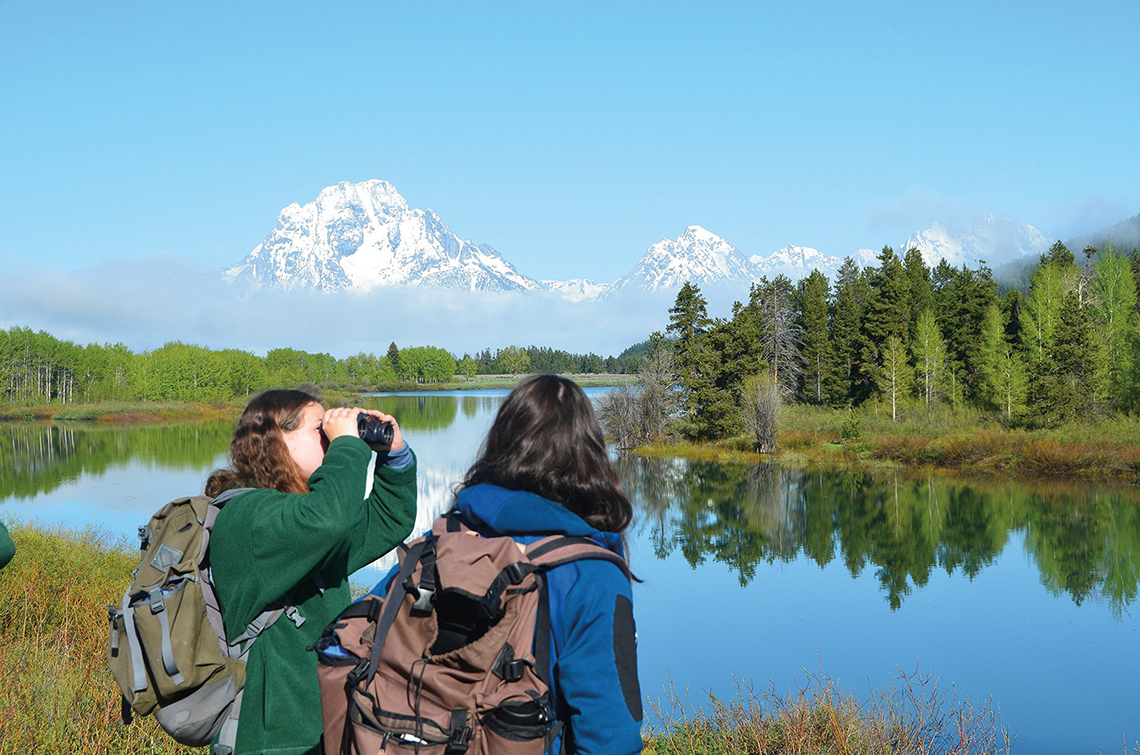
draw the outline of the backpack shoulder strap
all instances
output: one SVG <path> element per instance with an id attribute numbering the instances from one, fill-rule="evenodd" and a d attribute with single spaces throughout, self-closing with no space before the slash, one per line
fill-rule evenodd
<path id="1" fill-rule="evenodd" d="M 609 561 L 619 567 L 628 579 L 632 580 L 633 578 L 625 559 L 588 537 L 561 535 L 553 535 L 534 542 L 527 547 L 526 555 L 530 562 L 541 569 L 546 570 L 575 561 L 592 559 Z"/>
<path id="2" fill-rule="evenodd" d="M 475 532 L 463 519 L 460 513 L 455 509 L 451 509 L 439 517 L 433 522 L 432 533 L 438 537 L 439 536 L 447 533 L 462 532 Z"/>

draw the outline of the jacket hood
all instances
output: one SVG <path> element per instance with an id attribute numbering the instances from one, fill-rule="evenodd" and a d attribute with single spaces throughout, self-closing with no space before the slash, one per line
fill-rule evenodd
<path id="1" fill-rule="evenodd" d="M 485 534 L 504 535 L 531 535 L 542 536 L 554 534 L 591 537 L 611 550 L 622 554 L 620 534 L 600 531 L 562 505 L 530 492 L 511 490 L 488 484 L 480 484 L 461 490 L 457 497 L 456 508 L 473 528 Z"/>

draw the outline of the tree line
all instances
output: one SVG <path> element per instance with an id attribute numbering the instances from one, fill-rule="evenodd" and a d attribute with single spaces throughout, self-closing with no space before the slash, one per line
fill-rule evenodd
<path id="1" fill-rule="evenodd" d="M 540 371 L 590 373 L 631 371 L 637 353 L 604 359 L 594 354 L 579 354 L 537 346 L 489 349 L 459 358 L 446 349 L 432 346 L 397 347 L 393 342 L 385 354 L 361 353 L 344 358 L 289 348 L 272 349 L 263 356 L 237 349 L 215 349 L 174 341 L 152 350 L 135 353 L 123 344 L 79 344 L 22 326 L 0 331 L 0 405 L 32 405 L 110 401 L 222 401 L 245 398 L 264 388 L 306 384 L 362 390 L 384 385 L 440 383 L 481 374 L 517 374 Z"/>
<path id="2" fill-rule="evenodd" d="M 1140 275 L 1140 250 L 1124 255 L 1110 240 L 1101 249 L 1085 248 L 1082 262 L 1058 240 L 1034 268 L 1027 291 L 999 288 L 986 265 L 955 267 L 943 260 L 930 269 L 916 248 L 901 255 L 884 246 L 876 265 L 860 269 L 850 257 L 845 260 L 833 285 L 817 270 L 796 284 L 784 275 L 752 284 L 747 302 L 734 302 L 730 317 L 711 317 L 698 286 L 686 283 L 669 312 L 667 331 L 650 339 L 654 348 L 665 348 L 673 359 L 687 433 L 696 438 L 717 438 L 741 433 L 757 391 L 773 390 L 782 400 L 834 406 L 857 406 L 877 400 L 897 418 L 905 412 L 930 412 L 941 406 L 974 406 L 1001 416 L 1005 422 L 1048 427 L 1072 417 L 1086 418 L 1107 412 L 1133 412 L 1140 408 L 1140 311 L 1136 288 Z"/>

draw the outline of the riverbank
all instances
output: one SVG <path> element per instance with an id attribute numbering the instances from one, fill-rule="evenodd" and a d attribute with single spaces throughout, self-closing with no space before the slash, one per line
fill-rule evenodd
<path id="1" fill-rule="evenodd" d="M 111 425 L 211 421 L 232 421 L 240 414 L 245 404 L 244 399 L 221 402 L 166 402 L 132 401 L 56 404 L 29 406 L 0 406 L 0 422 L 92 422 Z M 460 381 L 437 383 L 400 382 L 370 386 L 343 386 L 317 387 L 326 405 L 347 405 L 362 404 L 368 395 L 376 393 L 423 392 L 511 389 L 526 375 L 483 375 Z M 620 374 L 578 374 L 566 375 L 585 388 L 631 385 L 636 383 L 636 376 Z"/>
<path id="2" fill-rule="evenodd" d="M 140 402 L 112 402 L 57 404 L 34 406 L 16 406 L 0 407 L 0 422 L 90 422 L 113 425 L 230 420 L 236 418 L 245 404 L 230 402 Z"/>
<path id="3" fill-rule="evenodd" d="M 116 603 L 138 558 L 132 544 L 113 544 L 102 534 L 16 525 L 10 529 L 17 548 L 16 557 L 0 574 L 0 752 L 189 753 L 196 750 L 175 744 L 147 716 L 124 728 L 119 722 L 119 695 L 106 666 L 106 605 Z M 863 701 L 839 690 L 821 673 L 790 697 L 738 687 L 738 697 L 724 702 L 714 699 L 702 709 L 691 708 L 676 689 L 664 690 L 665 702 L 654 702 L 655 694 L 647 694 L 646 721 L 657 732 L 644 735 L 647 753 L 722 753 L 875 752 L 880 753 L 965 752 L 944 730 L 971 743 L 968 752 L 1004 753 L 1004 731 L 989 705 L 971 707 L 938 693 L 936 679 L 900 676 L 898 689 L 885 690 Z M 923 701 L 921 710 L 906 701 Z"/>
<path id="4" fill-rule="evenodd" d="M 970 410 L 949 411 L 894 422 L 887 414 L 870 409 L 853 411 L 798 405 L 782 407 L 776 453 L 768 455 L 754 453 L 751 437 L 741 436 L 711 443 L 665 442 L 645 445 L 634 450 L 638 454 L 655 457 L 674 456 L 696 460 L 756 463 L 770 459 L 791 467 L 857 467 L 877 471 L 905 468 L 942 472 L 1009 476 L 1020 478 L 1140 483 L 1140 419 L 1119 415 L 1092 422 L 1074 422 L 1052 429 L 1004 428 L 988 415 Z"/>
<path id="5" fill-rule="evenodd" d="M 378 384 L 364 389 L 356 389 L 361 393 L 418 392 L 510 389 L 529 374 L 513 375 L 479 375 L 456 381 L 432 383 L 399 382 Z M 631 374 L 609 373 L 582 373 L 563 375 L 584 388 L 599 387 L 632 386 L 638 383 L 638 376 Z"/>

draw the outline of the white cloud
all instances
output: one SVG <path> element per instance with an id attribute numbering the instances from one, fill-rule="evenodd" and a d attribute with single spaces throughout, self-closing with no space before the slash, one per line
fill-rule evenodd
<path id="1" fill-rule="evenodd" d="M 459 353 L 514 344 L 547 346 L 610 356 L 665 326 L 672 297 L 647 295 L 616 302 L 567 302 L 553 295 L 454 291 L 435 289 L 383 289 L 364 295 L 269 290 L 251 291 L 221 281 L 220 271 L 203 269 L 179 257 L 149 257 L 103 262 L 73 271 L 5 261 L 7 272 L 0 277 L 0 325 L 32 327 L 78 343 L 122 342 L 135 350 L 150 349 L 174 339 L 219 348 L 240 348 L 262 353 L 271 348 L 286 346 L 344 356 L 361 351 L 384 352 L 391 341 L 401 345 L 437 345 Z"/>

